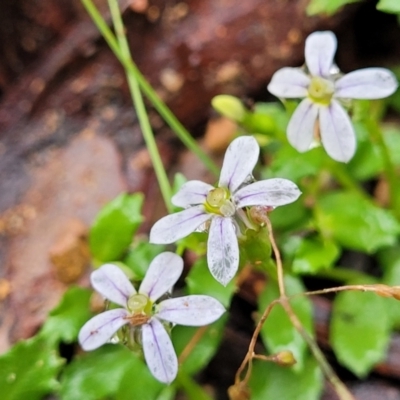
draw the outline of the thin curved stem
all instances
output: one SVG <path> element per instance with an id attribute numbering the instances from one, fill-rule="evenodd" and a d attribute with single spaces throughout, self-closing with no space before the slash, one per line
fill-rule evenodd
<path id="1" fill-rule="evenodd" d="M 132 98 L 133 103 L 135 108 L 146 145 L 149 152 L 159 185 L 165 204 L 169 212 L 172 212 L 172 206 L 171 202 L 172 192 L 166 172 L 159 152 L 156 143 L 144 103 L 136 77 L 127 69 L 125 69 L 126 75 Z M 108 0 L 109 7 L 117 38 L 121 57 L 125 60 L 130 60 L 131 56 L 129 46 L 127 41 L 123 24 L 117 0 Z"/>
<path id="2" fill-rule="evenodd" d="M 217 177 L 219 174 L 219 169 L 211 159 L 199 146 L 195 140 L 160 98 L 152 87 L 145 78 L 131 58 L 125 57 L 121 51 L 117 40 L 100 13 L 91 0 L 81 0 L 83 5 L 116 57 L 128 72 L 134 76 L 143 92 L 166 122 L 186 147 L 197 156 L 208 169 Z"/>

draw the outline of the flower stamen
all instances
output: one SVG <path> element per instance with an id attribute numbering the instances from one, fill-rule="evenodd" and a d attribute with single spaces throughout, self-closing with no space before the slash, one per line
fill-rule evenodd
<path id="1" fill-rule="evenodd" d="M 313 102 L 318 103 L 324 105 L 329 105 L 331 101 L 332 97 L 334 93 L 334 85 L 331 81 L 318 76 L 311 77 L 311 82 L 308 88 L 308 96 Z"/>

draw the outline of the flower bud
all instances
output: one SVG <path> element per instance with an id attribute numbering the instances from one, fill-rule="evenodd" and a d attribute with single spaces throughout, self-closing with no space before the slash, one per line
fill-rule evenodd
<path id="1" fill-rule="evenodd" d="M 282 366 L 293 366 L 297 362 L 292 352 L 287 350 L 280 352 L 275 355 L 274 356 L 274 361 L 278 364 Z"/>
<path id="2" fill-rule="evenodd" d="M 247 111 L 240 100 L 234 96 L 226 95 L 218 95 L 212 99 L 211 103 L 214 109 L 222 115 L 237 122 L 242 122 L 246 115 Z"/>

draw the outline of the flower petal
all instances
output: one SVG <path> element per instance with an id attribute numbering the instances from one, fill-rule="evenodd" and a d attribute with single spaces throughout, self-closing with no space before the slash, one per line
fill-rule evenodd
<path id="1" fill-rule="evenodd" d="M 192 207 L 180 212 L 166 216 L 161 219 L 154 224 L 150 232 L 150 243 L 161 244 L 165 244 L 172 243 L 188 235 L 196 230 L 201 225 L 213 216 L 213 214 L 206 213 L 203 205 L 202 205 Z"/>
<path id="2" fill-rule="evenodd" d="M 319 116 L 321 140 L 324 147 L 329 156 L 334 159 L 341 162 L 348 162 L 354 155 L 356 147 L 356 139 L 352 124 L 347 114 L 340 104 L 336 101 L 334 99 L 329 107 L 321 107 Z"/>
<path id="3" fill-rule="evenodd" d="M 226 286 L 228 283 L 234 276 L 238 268 L 239 262 L 239 251 L 235 228 L 234 224 L 230 218 L 222 217 L 215 217 L 211 222 L 209 233 L 207 252 L 207 259 L 209 268 L 211 273 L 217 281 Z"/>
<path id="4" fill-rule="evenodd" d="M 104 344 L 113 336 L 115 332 L 128 322 L 126 318 L 129 314 L 127 310 L 123 309 L 114 309 L 112 310 L 106 311 L 90 319 L 81 329 L 78 336 L 79 342 L 83 350 L 88 351 L 96 349 Z"/>
<path id="5" fill-rule="evenodd" d="M 272 77 L 271 81 L 267 87 L 268 91 L 274 95 L 278 97 L 285 98 L 304 98 L 307 94 L 307 89 L 310 83 L 310 78 L 299 68 L 291 68 L 287 67 L 281 69 L 274 73 Z"/>
<path id="6" fill-rule="evenodd" d="M 193 180 L 187 182 L 183 184 L 179 191 L 173 196 L 171 200 L 174 205 L 180 207 L 184 208 L 195 205 L 204 203 L 206 199 L 208 192 L 215 188 L 211 185 L 197 180 Z"/>
<path id="7" fill-rule="evenodd" d="M 286 179 L 276 178 L 256 182 L 242 188 L 233 196 L 237 207 L 240 208 L 247 206 L 262 205 L 275 207 L 294 202 L 299 197 L 301 193 L 296 184 Z"/>
<path id="8" fill-rule="evenodd" d="M 310 148 L 314 134 L 314 129 L 319 107 L 313 103 L 309 98 L 304 98 L 294 112 L 289 122 L 287 129 L 287 134 L 288 140 L 292 146 L 300 152 L 305 152 Z"/>
<path id="9" fill-rule="evenodd" d="M 105 264 L 90 274 L 92 275 L 90 277 L 93 288 L 109 300 L 126 308 L 128 298 L 132 295 L 136 293 L 136 291 L 122 270 L 114 264 Z"/>
<path id="10" fill-rule="evenodd" d="M 200 295 L 192 295 L 188 296 L 164 300 L 158 305 L 156 317 L 174 323 L 187 326 L 200 326 L 209 324 L 217 320 L 225 311 L 225 309 L 220 302 L 210 296 Z"/>
<path id="11" fill-rule="evenodd" d="M 335 35 L 330 31 L 325 31 L 323 32 L 314 32 L 307 37 L 305 45 L 305 56 L 306 64 L 311 74 L 315 76 L 326 77 L 329 75 L 329 71 L 333 63 L 334 56 L 337 48 L 337 40 Z"/>
<path id="12" fill-rule="evenodd" d="M 258 160 L 260 148 L 257 142 L 252 136 L 241 136 L 232 141 L 225 154 L 219 182 L 219 187 L 226 187 L 233 193 L 245 180 L 252 172 Z"/>
<path id="13" fill-rule="evenodd" d="M 178 360 L 170 338 L 161 322 L 154 317 L 149 323 L 142 326 L 142 340 L 144 355 L 149 369 L 155 378 L 164 383 L 170 384 L 176 377 L 178 369 Z"/>
<path id="14" fill-rule="evenodd" d="M 139 289 L 139 293 L 145 294 L 154 302 L 165 293 L 170 290 L 179 278 L 183 270 L 183 261 L 181 257 L 171 252 L 163 252 L 155 257 L 151 263 L 141 284 Z"/>
<path id="15" fill-rule="evenodd" d="M 389 70 L 382 68 L 366 68 L 351 72 L 338 79 L 335 85 L 335 98 L 342 98 L 367 99 L 378 99 L 386 97 L 394 93 L 399 85 L 394 74 Z"/>

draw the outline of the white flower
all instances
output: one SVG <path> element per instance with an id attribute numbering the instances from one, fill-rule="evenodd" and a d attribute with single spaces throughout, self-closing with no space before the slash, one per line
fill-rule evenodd
<path id="1" fill-rule="evenodd" d="M 271 93 L 280 98 L 304 98 L 295 111 L 288 125 L 287 132 L 288 140 L 298 151 L 303 152 L 308 150 L 313 140 L 315 124 L 318 118 L 322 144 L 330 157 L 341 162 L 347 162 L 353 157 L 356 147 L 356 138 L 350 119 L 338 100 L 353 99 L 378 99 L 386 97 L 394 93 L 398 85 L 396 77 L 389 70 L 382 68 L 364 68 L 339 77 L 337 67 L 332 63 L 337 46 L 336 36 L 330 31 L 325 32 L 315 32 L 308 36 L 305 45 L 305 58 L 308 74 L 299 68 L 282 68 L 274 74 L 268 88 Z"/>
<path id="2" fill-rule="evenodd" d="M 226 152 L 217 189 L 200 181 L 187 181 L 172 199 L 172 203 L 177 206 L 186 208 L 185 210 L 165 217 L 158 221 L 152 228 L 150 234 L 150 242 L 161 244 L 172 243 L 190 234 L 206 223 L 209 223 L 209 231 L 207 257 L 208 264 L 210 271 L 217 281 L 225 285 L 234 277 L 239 265 L 239 250 L 237 237 L 241 234 L 238 222 L 249 227 L 254 227 L 248 219 L 246 213 L 242 208 L 261 205 L 274 207 L 290 203 L 296 200 L 300 194 L 298 187 L 291 181 L 284 179 L 270 179 L 248 184 L 245 182 L 250 176 L 259 156 L 259 146 L 253 137 L 243 136 L 236 139 L 231 143 Z"/>
<path id="3" fill-rule="evenodd" d="M 163 320 L 170 323 L 191 326 L 200 326 L 210 324 L 216 320 L 224 313 L 225 309 L 218 301 L 211 297 L 202 295 L 194 295 L 167 299 L 155 304 L 160 297 L 169 291 L 181 275 L 183 268 L 183 260 L 177 255 L 170 252 L 164 252 L 154 258 L 137 292 L 120 268 L 112 264 L 105 264 L 91 274 L 91 282 L 93 287 L 108 300 L 123 307 L 106 311 L 90 319 L 81 329 L 79 335 L 79 342 L 82 348 L 87 351 L 96 349 L 107 342 L 119 329 L 128 324 L 129 329 L 133 332 L 138 329 L 141 334 L 140 340 L 143 347 L 144 357 L 151 372 L 160 382 L 169 383 L 175 379 L 178 368 L 178 361 L 169 335 L 163 324 Z"/>

